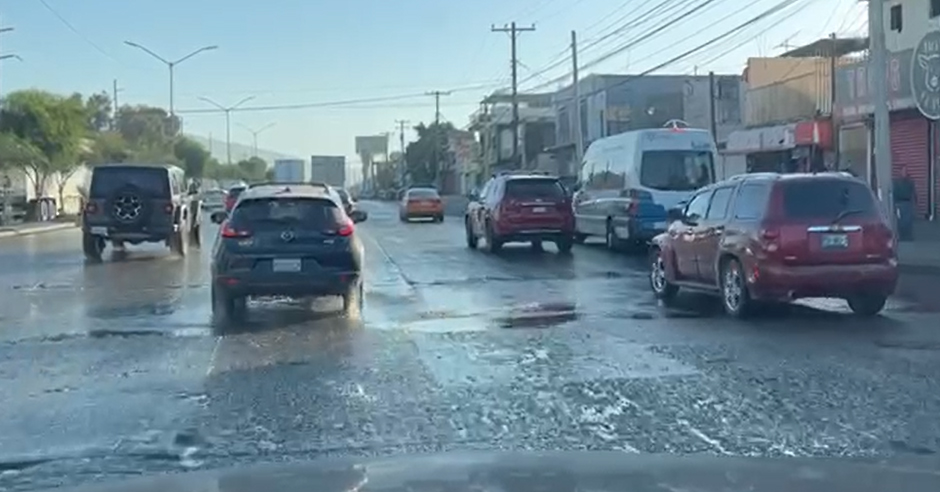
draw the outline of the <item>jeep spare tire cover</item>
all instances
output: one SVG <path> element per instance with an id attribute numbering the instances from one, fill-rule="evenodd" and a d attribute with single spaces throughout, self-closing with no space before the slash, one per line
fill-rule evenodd
<path id="1" fill-rule="evenodd" d="M 149 198 L 145 192 L 140 188 L 134 185 L 128 185 L 117 190 L 107 201 L 107 209 L 112 217 L 119 222 L 123 224 L 135 224 L 141 222 L 144 218 L 148 217 L 150 212 L 148 208 L 149 202 Z"/>

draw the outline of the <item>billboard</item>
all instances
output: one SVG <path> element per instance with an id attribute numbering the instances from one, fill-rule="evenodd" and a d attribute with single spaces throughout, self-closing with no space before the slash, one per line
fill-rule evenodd
<path id="1" fill-rule="evenodd" d="M 374 136 L 359 136 L 355 137 L 355 151 L 357 155 L 373 156 L 380 155 L 385 155 L 388 151 L 388 135 L 376 135 Z"/>

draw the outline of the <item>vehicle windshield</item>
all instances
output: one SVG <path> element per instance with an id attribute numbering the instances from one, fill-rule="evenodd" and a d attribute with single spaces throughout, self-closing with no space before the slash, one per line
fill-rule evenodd
<path id="1" fill-rule="evenodd" d="M 409 189 L 408 192 L 408 197 L 414 199 L 432 199 L 440 197 L 439 193 L 433 189 Z"/>
<path id="2" fill-rule="evenodd" d="M 317 230 L 332 229 L 344 222 L 342 213 L 332 201 L 324 199 L 292 198 L 272 198 L 256 199 L 242 200 L 232 213 L 232 223 L 237 227 L 267 227 L 279 224 L 288 224 Z"/>
<path id="3" fill-rule="evenodd" d="M 714 165 L 711 151 L 667 150 L 643 151 L 640 167 L 640 185 L 656 190 L 669 191 L 692 191 L 714 182 Z"/>
<path id="4" fill-rule="evenodd" d="M 90 196 L 95 197 L 109 197 L 129 187 L 134 187 L 157 197 L 164 197 L 170 194 L 167 169 L 161 168 L 133 167 L 102 167 L 95 169 L 90 187 Z"/>
<path id="5" fill-rule="evenodd" d="M 813 179 L 790 182 L 783 185 L 783 208 L 785 216 L 792 219 L 834 219 L 845 213 L 850 212 L 855 216 L 868 217 L 878 216 L 879 212 L 870 190 L 859 182 L 838 179 Z"/>
<path id="6" fill-rule="evenodd" d="M 786 492 L 816 492 L 819 477 L 854 477 L 850 492 L 913 492 L 907 483 L 878 480 L 854 467 L 928 463 L 927 482 L 940 474 L 940 0 L 479 0 L 254 0 L 5 0 L 0 9 L 0 492 L 85 490 L 195 492 L 678 492 L 764 492 L 740 470 L 788 471 L 774 486 Z M 696 477 L 714 461 L 731 463 L 726 487 L 670 483 L 670 476 Z M 288 468 L 330 470 L 325 484 Z M 599 472 L 598 481 L 574 479 L 577 468 Z M 519 463 L 544 464 L 540 471 L 519 474 Z M 345 484 L 347 473 L 368 474 L 368 480 Z"/>
<path id="7" fill-rule="evenodd" d="M 520 199 L 557 199 L 564 198 L 566 193 L 564 188 L 557 179 L 529 178 L 521 178 L 517 179 L 511 179 L 506 182 L 506 196 L 511 198 Z"/>

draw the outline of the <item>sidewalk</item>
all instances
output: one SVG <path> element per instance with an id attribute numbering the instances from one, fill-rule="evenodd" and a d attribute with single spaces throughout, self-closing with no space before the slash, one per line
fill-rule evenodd
<path id="1" fill-rule="evenodd" d="M 59 221 L 17 224 L 9 226 L 0 226 L 0 239 L 25 236 L 75 228 L 77 225 L 74 220 L 57 220 Z"/>

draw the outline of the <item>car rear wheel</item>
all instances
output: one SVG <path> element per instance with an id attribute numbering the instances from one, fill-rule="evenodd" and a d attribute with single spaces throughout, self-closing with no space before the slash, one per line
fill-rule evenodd
<path id="1" fill-rule="evenodd" d="M 501 250 L 503 245 L 502 241 L 498 238 L 492 228 L 492 224 L 487 221 L 486 232 L 486 243 L 487 251 L 491 253 L 497 253 Z"/>
<path id="2" fill-rule="evenodd" d="M 105 246 L 105 241 L 101 238 L 88 233 L 83 233 L 83 241 L 82 239 L 83 252 L 86 258 L 91 261 L 96 262 L 102 261 L 102 256 Z"/>
<path id="3" fill-rule="evenodd" d="M 887 296 L 875 294 L 860 294 L 846 299 L 850 308 L 856 315 L 868 317 L 872 317 L 877 315 L 884 309 L 887 300 Z"/>
<path id="4" fill-rule="evenodd" d="M 578 244 L 582 244 L 586 241 L 587 237 L 587 235 L 580 233 L 575 233 L 574 238 L 573 237 L 574 242 Z"/>
<path id="5" fill-rule="evenodd" d="M 722 263 L 721 272 L 721 292 L 722 304 L 726 313 L 731 316 L 737 318 L 746 318 L 751 312 L 753 303 L 746 282 L 743 270 L 739 262 L 735 259 L 729 259 Z"/>
<path id="6" fill-rule="evenodd" d="M 364 304 L 363 286 L 362 282 L 358 282 L 356 286 L 350 288 L 343 296 L 343 311 L 345 314 L 349 314 L 357 312 L 361 312 Z"/>
<path id="7" fill-rule="evenodd" d="M 169 241 L 169 246 L 172 252 L 180 256 L 186 256 L 188 249 L 188 234 L 182 231 L 176 231 L 171 237 Z"/>
<path id="8" fill-rule="evenodd" d="M 475 236 L 469 217 L 465 217 L 465 233 L 466 237 L 467 247 L 471 249 L 476 249 L 478 246 L 479 238 Z"/>
<path id="9" fill-rule="evenodd" d="M 556 240 L 555 244 L 560 254 L 568 254 L 572 251 L 574 243 L 574 238 L 566 238 L 564 239 Z"/>
<path id="10" fill-rule="evenodd" d="M 606 225 L 605 244 L 606 248 L 611 251 L 619 251 L 622 246 L 622 241 L 617 237 L 613 226 L 612 221 L 608 220 Z"/>
<path id="11" fill-rule="evenodd" d="M 675 298 L 679 290 L 678 286 L 669 282 L 666 272 L 666 264 L 663 257 L 663 252 L 658 248 L 654 248 L 650 254 L 650 285 L 653 292 L 656 297 L 666 302 L 670 301 Z"/>
<path id="12" fill-rule="evenodd" d="M 444 216 L 442 215 L 440 215 L 435 218 L 435 220 L 436 222 L 441 223 L 444 221 Z"/>
<path id="13" fill-rule="evenodd" d="M 195 224 L 192 228 L 190 232 L 190 241 L 192 245 L 198 248 L 201 247 L 201 225 Z"/>
<path id="14" fill-rule="evenodd" d="M 246 314 L 247 308 L 247 302 L 246 298 L 233 296 L 222 288 L 212 287 L 211 295 L 212 297 L 212 312 L 214 321 L 218 324 L 224 324 L 242 320 Z"/>

